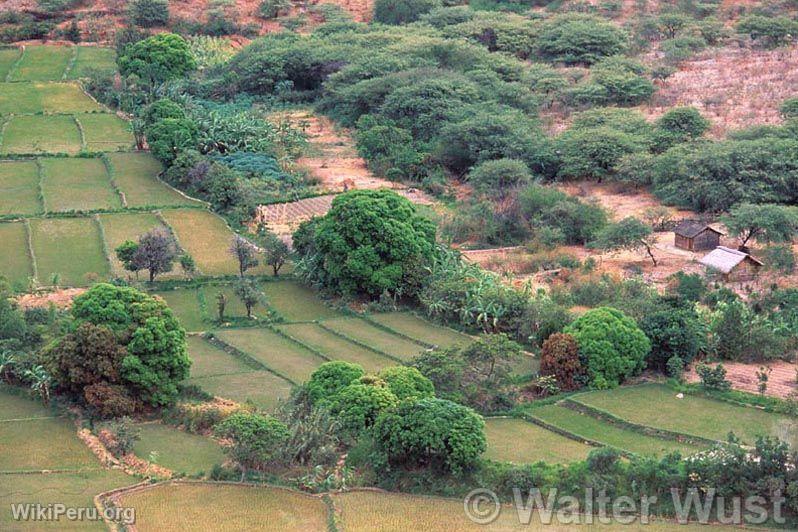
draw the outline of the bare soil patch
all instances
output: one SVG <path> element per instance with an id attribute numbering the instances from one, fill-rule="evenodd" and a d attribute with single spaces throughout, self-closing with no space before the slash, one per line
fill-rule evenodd
<path id="1" fill-rule="evenodd" d="M 758 393 L 758 380 L 756 374 L 762 366 L 770 369 L 769 378 L 765 395 L 781 398 L 787 398 L 798 390 L 798 384 L 796 384 L 796 371 L 798 367 L 794 362 L 774 361 L 766 364 L 750 364 L 734 362 L 722 362 L 727 371 L 726 379 L 731 382 L 734 389 L 740 390 L 752 393 Z M 686 373 L 685 377 L 690 382 L 701 382 L 695 370 L 695 364 Z"/>
<path id="2" fill-rule="evenodd" d="M 86 291 L 86 288 L 70 288 L 49 292 L 26 294 L 19 297 L 16 301 L 22 309 L 38 307 L 47 307 L 52 304 L 59 308 L 66 308 L 70 307 L 74 298 Z"/>

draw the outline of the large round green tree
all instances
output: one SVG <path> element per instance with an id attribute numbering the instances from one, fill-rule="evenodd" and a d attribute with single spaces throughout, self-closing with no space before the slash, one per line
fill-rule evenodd
<path id="1" fill-rule="evenodd" d="M 151 84 L 156 84 L 181 77 L 196 68 L 196 64 L 187 42 L 183 37 L 170 33 L 161 33 L 147 38 L 128 46 L 119 57 L 118 62 L 121 73 L 126 76 L 135 75 Z"/>
<path id="2" fill-rule="evenodd" d="M 616 309 L 607 307 L 600 307 L 588 311 L 563 330 L 563 332 L 572 335 L 577 342 L 581 364 L 587 371 L 591 386 L 601 389 L 616 387 L 626 379 L 642 370 L 645 364 L 645 359 L 651 348 L 650 341 L 632 318 L 627 317 L 624 313 Z"/>
<path id="3" fill-rule="evenodd" d="M 329 212 L 324 216 L 302 225 L 294 236 L 295 249 L 300 257 L 299 271 L 307 280 L 321 285 L 337 293 L 348 294 L 364 294 L 374 297 L 386 292 L 412 294 L 419 286 L 424 266 L 428 263 L 435 249 L 435 226 L 431 221 L 419 215 L 411 202 L 393 191 L 384 190 L 352 191 L 336 197 Z"/>

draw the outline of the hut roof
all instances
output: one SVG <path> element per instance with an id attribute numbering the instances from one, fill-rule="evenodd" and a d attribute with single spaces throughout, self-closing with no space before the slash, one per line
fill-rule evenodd
<path id="1" fill-rule="evenodd" d="M 704 265 L 720 271 L 724 273 L 730 273 L 732 269 L 748 258 L 761 266 L 762 262 L 741 251 L 732 249 L 723 246 L 719 246 L 702 258 L 699 262 Z"/>
<path id="2" fill-rule="evenodd" d="M 701 222 L 688 220 L 684 220 L 675 227 L 674 232 L 678 235 L 689 238 L 694 238 L 702 232 L 706 230 L 712 231 L 720 235 L 724 234 L 708 224 Z"/>

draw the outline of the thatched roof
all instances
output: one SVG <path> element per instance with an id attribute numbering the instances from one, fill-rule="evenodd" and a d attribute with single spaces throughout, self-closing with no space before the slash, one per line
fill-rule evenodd
<path id="1" fill-rule="evenodd" d="M 689 238 L 693 238 L 697 236 L 702 232 L 706 230 L 712 231 L 720 235 L 724 234 L 705 223 L 696 221 L 684 220 L 675 227 L 674 231 L 677 235 Z"/>
<path id="2" fill-rule="evenodd" d="M 762 262 L 741 251 L 721 246 L 718 247 L 702 258 L 699 262 L 706 266 L 720 271 L 724 273 L 729 273 L 738 265 L 746 259 L 750 260 L 761 266 Z"/>

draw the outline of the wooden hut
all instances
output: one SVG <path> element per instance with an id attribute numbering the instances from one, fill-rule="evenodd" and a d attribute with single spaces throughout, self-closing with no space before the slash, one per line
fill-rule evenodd
<path id="1" fill-rule="evenodd" d="M 719 246 L 722 233 L 706 223 L 686 220 L 678 224 L 674 230 L 675 238 L 675 246 L 679 248 L 691 251 L 709 250 L 714 249 Z"/>
<path id="2" fill-rule="evenodd" d="M 724 280 L 728 282 L 736 282 L 749 281 L 755 277 L 764 264 L 748 254 L 741 251 L 721 246 L 720 246 L 702 258 L 699 262 L 708 268 L 720 272 Z"/>

